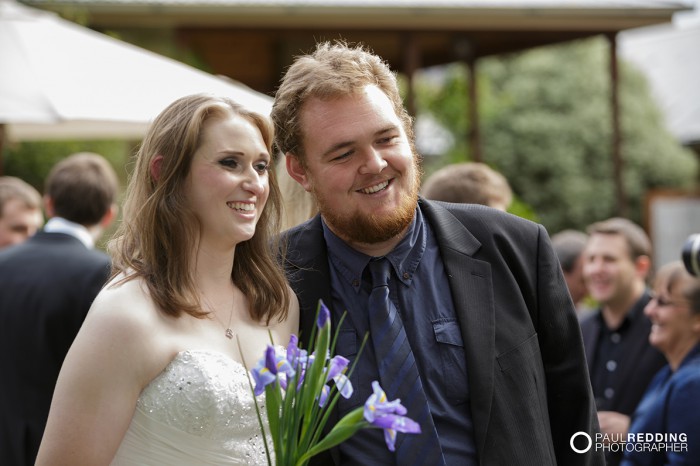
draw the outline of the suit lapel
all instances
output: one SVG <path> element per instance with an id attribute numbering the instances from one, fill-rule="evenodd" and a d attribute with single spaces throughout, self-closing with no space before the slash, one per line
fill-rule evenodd
<path id="1" fill-rule="evenodd" d="M 479 242 L 455 216 L 439 205 L 421 201 L 425 215 L 435 231 L 438 244 L 449 282 L 456 313 L 458 317 L 465 348 L 470 395 L 471 414 L 474 421 L 476 442 L 479 451 L 483 451 L 491 408 L 494 386 L 495 334 L 495 309 L 490 264 L 476 259 L 472 257 L 481 246 Z"/>

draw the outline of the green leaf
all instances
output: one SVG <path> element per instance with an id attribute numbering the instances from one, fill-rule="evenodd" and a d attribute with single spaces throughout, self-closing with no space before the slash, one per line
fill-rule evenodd
<path id="1" fill-rule="evenodd" d="M 312 457 L 341 443 L 351 437 L 362 428 L 371 427 L 369 423 L 365 421 L 363 416 L 364 406 L 357 408 L 344 416 L 322 440 L 314 445 L 303 455 L 299 459 L 296 464 L 300 465 L 307 461 Z"/>
<path id="2" fill-rule="evenodd" d="M 284 444 L 283 440 L 285 433 L 284 429 L 280 429 L 280 407 L 282 403 L 282 398 L 281 389 L 278 381 L 270 384 L 265 387 L 266 405 L 267 416 L 276 456 L 279 459 L 284 459 L 286 455 L 284 453 L 282 446 Z"/>

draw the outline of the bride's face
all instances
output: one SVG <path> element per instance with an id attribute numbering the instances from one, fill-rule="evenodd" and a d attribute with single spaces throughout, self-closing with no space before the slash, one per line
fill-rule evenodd
<path id="1" fill-rule="evenodd" d="M 202 134 L 202 142 L 193 157 L 185 188 L 189 206 L 200 222 L 202 240 L 220 242 L 226 245 L 236 244 L 252 237 L 269 195 L 269 171 L 271 159 L 259 130 L 253 123 L 238 115 L 231 115 L 226 117 L 213 119 L 206 122 Z"/>

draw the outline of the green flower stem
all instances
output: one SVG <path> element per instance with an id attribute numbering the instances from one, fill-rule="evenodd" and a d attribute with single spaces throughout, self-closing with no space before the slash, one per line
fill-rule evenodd
<path id="1" fill-rule="evenodd" d="M 323 432 L 323 427 L 325 426 L 339 399 L 340 393 L 335 386 L 334 386 L 331 392 L 332 396 L 328 399 L 330 400 L 321 419 L 317 420 L 318 427 L 314 429 L 314 435 L 310 442 L 310 445 L 314 445 L 317 443 L 320 436 Z M 359 350 L 355 359 L 348 372 L 348 378 L 353 373 L 363 351 L 366 343 L 369 337 L 369 332 L 366 332 Z M 346 417 L 353 413 L 351 411 Z"/>
<path id="2" fill-rule="evenodd" d="M 268 465 L 272 465 L 266 431 L 265 433 L 264 424 L 260 411 L 257 399 L 254 394 L 254 387 L 252 383 L 248 369 L 239 340 L 236 334 L 236 339 L 243 363 L 243 365 L 246 370 L 247 378 L 250 389 L 253 396 L 254 405 L 256 414 L 259 424 L 261 427 L 261 433 L 266 456 Z M 274 441 L 273 444 L 274 447 Z"/>
<path id="3" fill-rule="evenodd" d="M 313 421 L 317 416 L 319 408 L 317 396 L 321 393 L 323 385 L 325 385 L 325 378 L 324 371 L 328 371 L 326 357 L 329 349 L 330 337 L 330 324 L 329 322 L 317 333 L 316 345 L 313 349 L 315 356 L 313 363 L 307 369 L 303 384 L 305 389 L 311 392 L 312 396 L 304 396 L 302 410 L 304 415 L 302 430 L 302 438 L 306 438 L 312 425 Z"/>

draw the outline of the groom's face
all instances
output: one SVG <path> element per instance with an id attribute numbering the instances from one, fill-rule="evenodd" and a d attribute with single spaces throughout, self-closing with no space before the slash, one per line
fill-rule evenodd
<path id="1" fill-rule="evenodd" d="M 320 212 L 333 232 L 348 242 L 373 243 L 385 241 L 403 232 L 413 219 L 417 201 L 420 176 L 415 155 L 400 120 L 386 94 L 371 84 L 355 94 L 324 100 L 313 98 L 306 102 L 302 108 L 300 118 L 305 159 L 303 165 L 294 154 L 288 154 L 287 165 L 289 173 L 315 196 Z"/>

